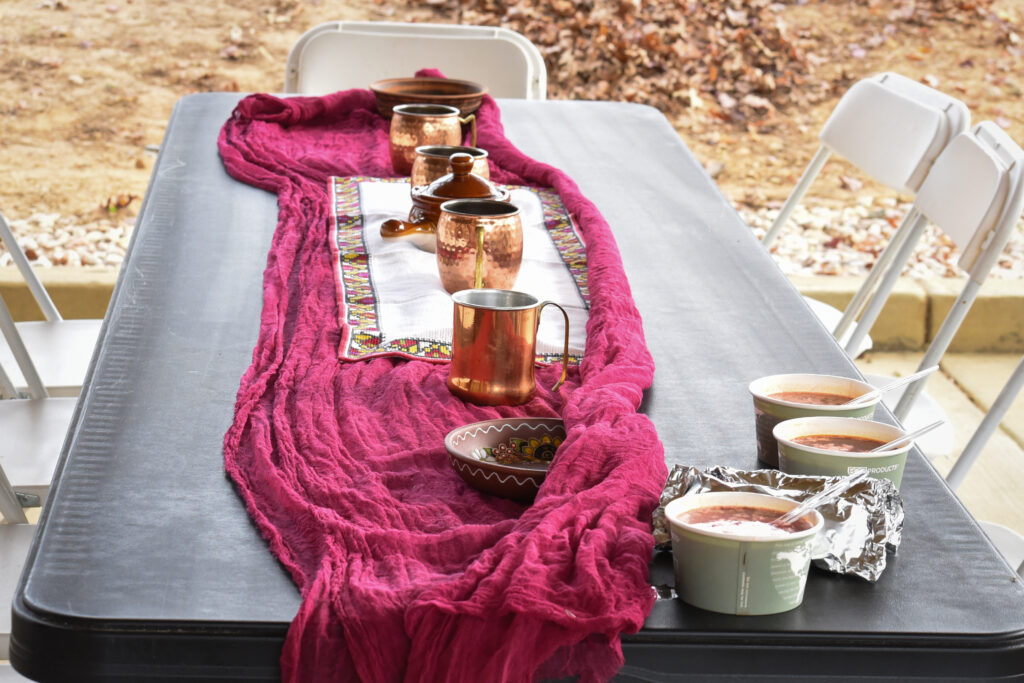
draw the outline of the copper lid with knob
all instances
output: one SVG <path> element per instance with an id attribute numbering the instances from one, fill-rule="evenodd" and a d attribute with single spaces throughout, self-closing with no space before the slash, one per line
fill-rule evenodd
<path id="1" fill-rule="evenodd" d="M 452 172 L 437 179 L 428 185 L 413 188 L 411 193 L 413 205 L 407 222 L 393 219 L 384 222 L 380 227 L 381 236 L 386 239 L 414 237 L 417 245 L 429 251 L 434 251 L 433 238 L 441 211 L 441 204 L 452 199 L 490 199 L 507 202 L 509 195 L 508 191 L 473 173 L 474 158 L 468 154 L 461 153 L 452 155 L 450 160 Z"/>

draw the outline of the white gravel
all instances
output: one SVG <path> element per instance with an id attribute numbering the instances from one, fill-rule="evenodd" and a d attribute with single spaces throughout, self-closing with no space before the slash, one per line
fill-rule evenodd
<path id="1" fill-rule="evenodd" d="M 54 213 L 38 213 L 22 219 L 7 219 L 16 239 L 28 258 L 35 266 L 44 267 L 59 266 L 90 267 L 119 266 L 124 259 L 133 226 L 133 222 L 102 219 L 86 223 Z M 0 244 L 0 266 L 9 266 L 13 264 L 11 256 Z"/>
<path id="2" fill-rule="evenodd" d="M 870 268 L 911 205 L 892 200 L 864 197 L 858 204 L 840 209 L 799 205 L 771 248 L 772 255 L 785 273 L 791 275 L 862 275 Z M 119 266 L 125 255 L 134 223 L 103 218 L 92 222 L 84 222 L 52 213 L 38 213 L 22 219 L 9 220 L 13 231 L 32 263 L 42 267 L 60 266 L 87 267 Z M 933 226 L 929 225 L 903 275 L 910 278 L 921 279 L 965 276 L 956 264 L 959 256 L 956 246 Z M 993 271 L 993 277 L 1008 279 L 1024 278 L 1024 222 L 1021 223 Z M 779 210 L 739 208 L 740 214 L 758 237 L 762 237 L 777 215 Z M 11 256 L 0 245 L 0 266 L 12 265 Z"/>
<path id="3" fill-rule="evenodd" d="M 858 204 L 840 209 L 798 205 L 784 229 L 780 232 L 771 248 L 771 253 L 782 270 L 789 275 L 862 275 L 869 270 L 910 207 L 910 203 L 899 203 L 889 198 L 876 200 L 866 196 Z M 955 244 L 933 225 L 929 224 L 918 244 L 913 256 L 902 272 L 903 276 L 918 279 L 961 277 L 966 275 L 957 265 L 960 253 Z M 1024 278 L 1024 221 L 1021 221 L 990 276 L 1005 279 Z M 739 208 L 740 214 L 758 237 L 762 237 L 778 215 L 778 209 L 755 209 Z"/>

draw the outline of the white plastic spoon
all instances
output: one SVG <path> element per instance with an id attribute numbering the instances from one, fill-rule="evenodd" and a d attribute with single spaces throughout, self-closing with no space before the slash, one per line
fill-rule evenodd
<path id="1" fill-rule="evenodd" d="M 808 498 L 770 523 L 777 527 L 783 527 L 795 521 L 811 510 L 816 508 L 825 503 L 830 501 L 846 490 L 869 476 L 871 471 L 863 467 L 852 474 L 837 481 L 816 494 Z"/>
<path id="2" fill-rule="evenodd" d="M 874 400 L 876 397 L 888 392 L 893 389 L 903 386 L 930 374 L 939 368 L 939 365 L 934 365 L 897 380 L 883 387 L 878 388 L 856 397 L 841 405 L 846 406 L 850 406 Z"/>
<path id="3" fill-rule="evenodd" d="M 866 452 L 873 453 L 900 447 L 922 435 L 940 426 L 945 423 L 944 418 L 934 422 L 873 449 Z"/>

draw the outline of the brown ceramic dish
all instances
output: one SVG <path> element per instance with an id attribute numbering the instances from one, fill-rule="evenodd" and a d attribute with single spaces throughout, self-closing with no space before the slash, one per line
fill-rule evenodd
<path id="1" fill-rule="evenodd" d="M 433 252 L 436 248 L 435 235 L 442 204 L 452 199 L 490 199 L 500 201 L 508 201 L 509 192 L 472 173 L 474 159 L 468 154 L 454 154 L 450 160 L 452 172 L 435 180 L 431 184 L 412 188 L 411 193 L 413 205 L 407 222 L 392 218 L 381 225 L 380 232 L 383 239 L 409 239 L 422 249 Z"/>
<path id="2" fill-rule="evenodd" d="M 511 418 L 485 421 L 465 425 L 450 431 L 444 439 L 451 466 L 468 484 L 482 492 L 523 502 L 532 501 L 547 473 L 549 459 L 565 437 L 564 423 L 558 418 Z M 512 462 L 500 463 L 501 458 Z"/>
<path id="3" fill-rule="evenodd" d="M 378 110 L 383 117 L 391 118 L 393 106 L 406 103 L 427 104 L 443 104 L 459 108 L 461 117 L 475 112 L 480 106 L 488 88 L 475 82 L 453 79 L 426 77 L 423 78 L 397 78 L 381 80 L 373 83 L 369 88 L 375 93 Z"/>

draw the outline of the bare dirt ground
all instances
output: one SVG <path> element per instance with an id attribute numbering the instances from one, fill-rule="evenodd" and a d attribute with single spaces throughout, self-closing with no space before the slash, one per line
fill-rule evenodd
<path id="1" fill-rule="evenodd" d="M 758 209 L 783 200 L 818 145 L 815 136 L 839 97 L 854 80 L 880 71 L 895 70 L 962 98 L 976 120 L 993 119 L 1024 144 L 1024 8 L 1018 0 L 945 1 L 813 0 L 768 4 L 767 0 L 725 0 L 676 6 L 635 0 L 572 2 L 565 0 L 508 5 L 490 2 L 359 0 L 344 3 L 325 0 L 6 0 L 0 4 L 0 126 L 0 210 L 11 219 L 46 213 L 93 231 L 117 231 L 123 243 L 143 196 L 168 117 L 178 98 L 197 91 L 281 91 L 287 51 L 305 29 L 335 19 L 499 23 L 524 30 L 545 51 L 552 85 L 549 98 L 579 97 L 597 93 L 606 99 L 650 100 L 662 107 L 686 142 L 735 204 Z M 743 92 L 723 92 L 718 63 L 707 58 L 736 37 L 776 36 L 791 60 L 779 69 L 799 67 L 786 92 L 775 83 L 759 84 L 746 114 L 741 111 Z M 632 70 L 632 80 L 575 87 L 587 65 L 573 64 L 583 37 L 572 31 L 607 33 L 601 10 L 615 19 L 619 69 L 660 52 L 674 54 L 686 76 L 673 76 L 672 62 Z M 817 201 L 843 203 L 865 194 L 882 197 L 890 194 L 863 178 L 863 187 L 842 178 L 857 174 L 841 163 L 830 163 L 811 193 Z M 764 71 L 740 64 L 743 78 L 764 79 Z M 778 47 L 763 44 L 759 54 L 781 59 Z M 687 46 L 685 30 L 699 31 L 702 39 Z M 720 32 L 717 46 L 703 39 L 713 30 Z M 666 43 L 668 33 L 678 37 L 672 46 Z M 757 27 L 769 17 L 777 25 Z M 698 18 L 715 26 L 694 26 Z M 542 21 L 549 10 L 557 20 Z"/>

